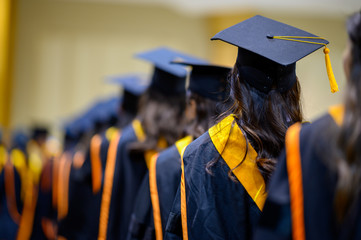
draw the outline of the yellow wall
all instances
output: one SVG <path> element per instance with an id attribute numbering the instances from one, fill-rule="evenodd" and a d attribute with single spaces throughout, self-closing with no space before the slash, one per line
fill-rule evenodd
<path id="1" fill-rule="evenodd" d="M 12 53 L 13 47 L 12 43 L 13 38 L 14 16 L 15 12 L 14 11 L 15 1 L 7 0 L 2 0 L 0 3 L 0 126 L 5 128 L 9 127 L 10 119 L 11 98 L 12 76 Z"/>
<path id="2" fill-rule="evenodd" d="M 104 76 L 132 72 L 148 72 L 152 69 L 149 64 L 134 58 L 134 53 L 155 47 L 166 45 L 200 57 L 207 58 L 216 63 L 232 66 L 238 49 L 222 42 L 209 40 L 215 33 L 240 21 L 254 14 L 257 10 L 245 11 L 231 15 L 221 14 L 204 17 L 188 16 L 160 7 L 153 6 L 109 4 L 48 0 L 19 0 L 16 48 L 15 74 L 12 114 L 12 126 L 27 126 L 36 122 L 47 122 L 56 130 L 64 119 L 81 111 L 97 98 L 111 94 L 118 94 L 119 88 L 103 84 Z M 326 109 L 329 105 L 340 102 L 342 92 L 332 95 L 329 90 L 324 61 L 323 52 L 319 51 L 297 63 L 297 71 L 303 90 L 304 108 L 307 119 L 313 119 Z M 344 83 L 341 62 L 341 56 L 346 40 L 344 28 L 344 19 L 303 16 L 290 16 L 283 13 L 263 12 L 261 14 L 290 24 L 326 38 L 330 41 L 331 59 L 336 77 L 342 90 Z"/>
<path id="3" fill-rule="evenodd" d="M 210 16 L 207 18 L 207 22 L 209 31 L 211 37 L 220 31 L 226 28 L 236 24 L 255 15 L 254 11 L 246 11 L 248 12 L 243 12 L 236 14 L 223 14 Z M 222 64 L 233 67 L 233 65 L 237 56 L 237 49 L 235 46 L 216 40 L 217 41 L 212 41 L 211 45 L 209 49 L 211 56 L 213 62 L 220 64 Z"/>
<path id="4" fill-rule="evenodd" d="M 104 84 L 104 76 L 132 72 L 151 72 L 151 66 L 147 63 L 132 57 L 135 53 L 152 48 L 165 45 L 196 56 L 207 58 L 207 48 L 204 43 L 209 39 L 206 33 L 205 21 L 196 17 L 187 17 L 163 8 L 140 6 L 125 6 L 117 4 L 86 3 L 80 2 L 36 0 L 20 0 L 19 9 L 19 22 L 16 55 L 16 63 L 13 117 L 13 126 L 29 125 L 35 122 L 48 123 L 55 128 L 60 124 L 63 119 L 82 110 L 95 100 L 100 97 L 119 92 L 119 88 Z"/>

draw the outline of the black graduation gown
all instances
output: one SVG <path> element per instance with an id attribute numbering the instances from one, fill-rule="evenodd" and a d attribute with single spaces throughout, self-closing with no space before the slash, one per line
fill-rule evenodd
<path id="1" fill-rule="evenodd" d="M 31 236 L 31 239 L 47 239 L 51 237 L 55 237 L 54 226 L 56 219 L 56 210 L 52 204 L 52 184 L 54 176 L 52 171 L 53 169 L 54 159 L 48 159 L 42 167 L 39 182 L 34 184 L 34 193 L 37 193 L 35 212 L 34 213 L 33 228 Z"/>
<path id="2" fill-rule="evenodd" d="M 149 184 L 149 172 L 144 177 L 141 185 L 139 188 L 135 201 L 127 235 L 126 240 L 151 240 L 155 239 L 155 233 L 153 217 L 153 211 L 151 201 L 150 191 Z"/>
<path id="3" fill-rule="evenodd" d="M 302 126 L 298 135 L 286 140 L 287 161 L 285 152 L 279 157 L 279 163 L 270 183 L 269 194 L 265 206 L 263 215 L 255 235 L 255 239 L 292 239 L 292 235 L 293 231 L 291 217 L 292 212 L 290 206 L 290 189 L 288 169 L 289 157 L 289 149 L 293 146 L 299 146 L 299 152 L 294 152 L 290 155 L 300 157 L 302 175 L 301 179 L 303 194 L 303 206 L 305 237 L 307 239 L 361 239 L 361 213 L 359 207 L 354 210 L 353 216 L 340 227 L 336 222 L 333 203 L 334 194 L 337 178 L 335 172 L 331 171 L 324 160 L 335 141 L 335 131 L 342 122 L 343 110 L 342 106 L 337 106 L 331 108 L 328 114 L 323 116 L 311 124 Z M 299 140 L 299 144 L 295 144 L 294 140 Z M 287 134 L 291 131 L 293 127 L 291 127 Z"/>
<path id="4" fill-rule="evenodd" d="M 104 171 L 107 158 L 107 154 L 109 142 L 105 132 L 94 136 L 92 140 L 98 137 L 99 144 L 94 146 L 90 145 L 86 153 L 84 162 L 80 168 L 73 166 L 72 165 L 69 178 L 68 195 L 68 210 L 66 216 L 59 220 L 59 226 L 58 235 L 68 239 L 97 239 L 98 235 L 99 223 L 100 207 L 102 191 Z M 99 156 L 95 156 L 90 152 L 95 151 L 99 151 Z M 68 154 L 73 158 L 75 153 L 69 150 Z M 96 150 L 92 148 L 97 148 Z"/>
<path id="5" fill-rule="evenodd" d="M 157 157 L 153 158 L 150 164 L 149 172 L 145 177 L 138 193 L 129 229 L 127 240 L 134 239 L 154 239 L 157 234 L 163 235 L 165 232 L 165 228 L 168 218 L 177 190 L 179 186 L 181 170 L 181 154 L 183 150 L 193 139 L 190 135 L 179 140 L 172 146 L 161 152 Z"/>
<path id="6" fill-rule="evenodd" d="M 11 161 L 14 166 L 14 168 L 19 174 L 22 190 L 21 191 L 22 198 L 21 205 L 21 216 L 19 221 L 18 230 L 16 234 L 16 239 L 45 239 L 45 235 L 41 224 L 41 220 L 44 215 L 51 217 L 52 210 L 44 199 L 42 193 L 39 191 L 42 181 L 44 169 L 41 156 L 39 153 L 31 152 L 31 156 L 28 160 L 28 164 L 26 164 L 25 154 L 19 149 L 13 149 L 11 152 Z M 48 179 L 44 182 L 48 184 Z M 50 191 L 50 188 L 45 189 Z M 39 199 L 41 199 L 40 204 Z"/>
<path id="7" fill-rule="evenodd" d="M 246 158 L 240 166 L 235 168 L 243 158 L 247 147 L 245 139 L 233 116 L 230 115 L 211 128 L 204 134 L 187 146 L 183 156 L 184 167 L 185 193 L 185 201 L 181 201 L 184 191 L 182 194 L 182 181 L 172 208 L 166 228 L 165 239 L 182 239 L 182 233 L 190 239 L 251 239 L 257 222 L 260 216 L 266 196 L 264 180 L 257 167 L 255 160 L 258 154 L 248 143 L 248 153 Z M 217 161 L 211 168 L 212 174 L 206 173 L 206 165 L 211 161 Z M 231 180 L 228 175 L 228 171 L 234 168 L 235 181 Z M 183 218 L 182 229 L 180 229 L 181 213 Z"/>
<path id="8" fill-rule="evenodd" d="M 0 239 L 15 239 L 16 237 L 22 206 L 20 194 L 21 194 L 21 178 L 17 168 L 16 169 L 10 161 L 6 163 L 7 159 L 6 154 L 6 149 L 1 146 L 0 153 L 4 156 L 1 156 L 0 171 L 0 235 Z M 8 184 L 8 186 L 13 188 L 11 192 L 5 190 L 5 184 Z M 9 196 L 6 195 L 12 192 L 15 195 Z M 11 181 L 11 184 L 5 182 L 7 181 Z M 10 203 L 13 206 L 9 206 Z M 5 175 L 5 170 L 7 172 Z M 7 166 L 4 165 L 7 164 Z"/>
<path id="9" fill-rule="evenodd" d="M 131 214 L 138 191 L 144 177 L 148 170 L 144 155 L 142 154 L 137 154 L 131 155 L 129 151 L 129 147 L 132 143 L 146 139 L 139 120 L 133 120 L 132 123 L 123 129 L 122 134 L 117 147 L 116 160 L 112 182 L 112 188 L 110 201 L 107 221 L 101 224 L 105 230 L 99 232 L 99 239 L 125 239 L 127 235 Z"/>
<path id="10" fill-rule="evenodd" d="M 1 171 L 0 174 L 0 226 L 0 239 L 15 239 L 18 226 L 12 218 L 9 213 L 8 210 L 7 202 L 5 192 L 5 186 L 4 171 Z"/>

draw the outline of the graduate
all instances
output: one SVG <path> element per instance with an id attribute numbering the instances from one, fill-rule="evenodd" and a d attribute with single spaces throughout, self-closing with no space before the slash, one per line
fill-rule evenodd
<path id="1" fill-rule="evenodd" d="M 238 47 L 238 55 L 230 77 L 230 96 L 235 101 L 231 114 L 225 117 L 216 125 L 211 128 L 204 134 L 188 145 L 183 154 L 181 184 L 171 211 L 166 228 L 165 239 L 244 239 L 251 239 L 256 225 L 261 215 L 264 203 L 267 195 L 266 190 L 270 176 L 273 172 L 277 158 L 284 146 L 284 139 L 287 128 L 294 123 L 303 120 L 300 99 L 300 87 L 295 70 L 297 61 L 329 42 L 304 31 L 262 16 L 255 16 L 217 33 L 211 40 L 221 40 Z M 287 36 L 306 37 L 313 37 L 312 41 L 320 44 L 298 42 Z M 291 40 L 281 39 L 283 37 Z"/>
<path id="2" fill-rule="evenodd" d="M 25 191 L 26 170 L 27 171 L 25 154 L 18 148 L 20 146 L 13 142 L 10 153 L 3 144 L 0 144 L 0 223 L 0 239 L 16 239 L 20 222 Z"/>
<path id="3" fill-rule="evenodd" d="M 52 204 L 57 210 L 57 219 L 58 225 L 57 238 L 76 239 L 81 239 L 82 237 L 86 237 L 86 231 L 82 229 L 86 221 L 86 209 L 88 206 L 88 199 L 92 199 L 91 191 L 88 191 L 87 184 L 90 180 L 90 176 L 85 171 L 81 171 L 81 169 L 85 169 L 86 163 L 86 157 L 89 157 L 88 148 L 91 135 L 94 129 L 94 125 L 88 113 L 77 118 L 72 121 L 67 123 L 65 127 L 64 146 L 64 150 L 56 163 L 53 170 L 56 176 L 53 182 L 53 193 Z M 104 148 L 102 152 L 107 151 Z"/>
<path id="4" fill-rule="evenodd" d="M 46 126 L 35 126 L 32 130 L 32 135 L 30 140 L 27 145 L 28 166 L 26 184 L 26 193 L 24 197 L 23 209 L 18 232 L 17 239 L 55 239 L 56 224 L 56 210 L 52 205 L 52 183 L 54 175 L 52 171 L 56 156 L 56 151 L 54 152 L 49 147 L 49 132 Z"/>
<path id="5" fill-rule="evenodd" d="M 332 106 L 326 114 L 309 125 L 294 124 L 287 132 L 285 150 L 279 159 L 279 163 L 270 184 L 269 194 L 255 239 L 361 239 L 360 183 L 361 157 L 360 153 L 361 141 L 361 115 L 360 111 L 361 98 L 361 12 L 357 12 L 350 17 L 347 22 L 348 43 L 344 52 L 343 62 L 347 85 L 344 102 L 342 105 Z"/>
<path id="6" fill-rule="evenodd" d="M 119 111 L 122 103 L 122 99 L 118 96 L 113 96 L 102 100 L 97 101 L 89 110 L 85 115 L 86 115 L 91 119 L 93 126 L 92 132 L 91 136 L 94 136 L 96 134 L 101 134 L 105 132 L 108 128 L 114 126 L 120 116 L 120 111 Z"/>
<path id="7" fill-rule="evenodd" d="M 43 127 L 35 127 L 32 132 L 32 136 L 30 140 L 23 134 L 14 134 L 10 150 L 6 157 L 7 158 L 3 173 L 4 183 L 0 183 L 5 185 L 5 200 L 4 205 L 0 204 L 3 207 L 7 208 L 7 213 L 16 225 L 15 235 L 12 231 L 14 226 L 0 216 L 4 229 L 0 229 L 0 238 L 11 239 L 43 239 L 55 237 L 53 234 L 48 235 L 46 223 L 54 220 L 55 213 L 51 206 L 51 175 L 51 166 L 54 155 L 47 143 L 47 129 Z M 53 224 L 51 224 L 51 230 L 53 231 Z M 5 235 L 11 232 L 13 235 Z M 0 210 L 2 215 L 5 211 Z"/>
<path id="8" fill-rule="evenodd" d="M 121 129 L 133 119 L 137 110 L 137 104 L 140 97 L 146 89 L 149 84 L 149 80 L 138 74 L 127 75 L 112 77 L 108 82 L 122 87 L 121 91 L 122 99 L 120 103 L 119 97 L 111 99 L 101 104 L 97 104 L 96 110 L 100 107 L 99 111 L 90 111 L 77 121 L 75 127 L 82 128 L 87 125 L 88 116 L 99 114 L 103 116 L 92 116 L 96 123 L 89 126 L 95 126 L 95 130 L 89 129 L 87 131 L 95 133 L 86 146 L 82 145 L 87 148 L 84 160 L 78 160 L 77 152 L 67 151 L 67 158 L 73 158 L 71 169 L 64 163 L 60 166 L 58 183 L 60 187 L 64 185 L 65 189 L 59 189 L 60 192 L 58 197 L 59 201 L 58 206 L 59 212 L 58 216 L 59 226 L 58 236 L 70 239 L 97 239 L 99 226 L 99 221 L 102 193 L 102 188 L 104 180 L 104 173 L 107 162 L 109 145 L 120 133 Z M 67 167 L 68 173 L 61 169 Z M 69 197 L 69 199 L 64 199 L 64 195 Z M 66 161 L 64 157 L 60 162 Z M 68 179 L 68 184 L 65 180 Z"/>
<path id="9" fill-rule="evenodd" d="M 132 73 L 134 74 L 128 74 L 124 75 L 114 76 L 107 77 L 107 83 L 123 87 L 122 88 L 122 102 L 118 109 L 118 121 L 112 125 L 118 128 L 122 129 L 130 123 L 135 117 L 137 113 L 138 109 L 139 100 L 142 95 L 148 87 L 150 83 L 150 79 L 146 76 L 142 74 L 138 74 Z"/>
<path id="10" fill-rule="evenodd" d="M 136 119 L 122 131 L 122 135 L 116 148 L 116 161 L 112 168 L 106 169 L 100 219 L 99 230 L 99 239 L 125 239 L 127 235 L 131 214 L 134 204 L 135 198 L 144 176 L 147 173 L 151 156 L 156 153 L 175 143 L 176 140 L 180 138 L 183 128 L 183 121 L 182 117 L 185 107 L 185 81 L 187 73 L 186 69 L 181 66 L 169 64 L 171 61 L 181 58 L 187 60 L 198 61 L 193 57 L 165 47 L 161 47 L 138 54 L 137 57 L 147 61 L 154 65 L 154 71 L 152 77 L 150 86 L 140 100 L 139 110 Z"/>
<path id="11" fill-rule="evenodd" d="M 181 169 L 181 157 L 182 151 L 189 143 L 209 129 L 215 122 L 217 116 L 225 110 L 224 104 L 228 93 L 226 92 L 227 84 L 227 76 L 231 68 L 207 64 L 202 64 L 187 62 L 176 62 L 192 68 L 190 75 L 189 86 L 187 90 L 185 116 L 187 123 L 185 130 L 186 137 L 179 140 L 173 145 L 159 154 L 152 157 L 150 164 L 149 174 L 146 175 L 138 194 L 133 212 L 127 239 L 147 239 L 150 237 L 158 239 L 162 239 L 170 210 L 177 190 L 179 186 Z"/>

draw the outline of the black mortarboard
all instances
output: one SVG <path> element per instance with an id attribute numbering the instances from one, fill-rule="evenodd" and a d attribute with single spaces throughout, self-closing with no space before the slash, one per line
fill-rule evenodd
<path id="1" fill-rule="evenodd" d="M 82 137 L 87 133 L 91 133 L 94 127 L 94 125 L 91 118 L 89 113 L 84 113 L 86 114 L 80 115 L 72 119 L 67 120 L 63 125 L 64 135 L 64 149 L 68 149 L 73 147 L 81 141 Z"/>
<path id="2" fill-rule="evenodd" d="M 90 119 L 93 125 L 96 133 L 97 132 L 101 131 L 105 128 L 109 128 L 109 124 L 113 119 L 113 117 L 118 114 L 117 113 L 120 104 L 120 100 L 119 96 L 115 96 L 114 98 L 113 96 L 108 98 L 96 101 L 87 111 L 85 114 L 86 118 Z"/>
<path id="3" fill-rule="evenodd" d="M 227 76 L 231 69 L 227 67 L 209 64 L 196 63 L 192 62 L 182 61 L 174 61 L 174 63 L 179 64 L 190 66 L 193 68 L 190 74 L 189 84 L 188 89 L 206 98 L 216 101 L 220 101 L 225 100 L 227 94 L 225 90 L 227 85 Z"/>
<path id="4" fill-rule="evenodd" d="M 29 138 L 28 134 L 21 130 L 18 130 L 14 132 L 13 131 L 11 143 L 11 148 L 17 148 L 23 151 L 24 152 L 26 151 L 26 147 L 29 140 Z"/>
<path id="5" fill-rule="evenodd" d="M 49 131 L 48 133 L 48 128 L 44 126 L 34 126 L 32 129 L 32 133 L 31 138 L 34 140 L 38 140 L 43 139 L 45 140 L 48 135 Z"/>
<path id="6" fill-rule="evenodd" d="M 137 54 L 136 57 L 137 57 L 150 62 L 154 65 L 154 70 L 151 82 L 151 86 L 161 91 L 165 94 L 170 95 L 177 94 L 181 94 L 185 93 L 185 82 L 187 74 L 187 70 L 183 67 L 175 64 L 171 64 L 172 61 L 176 60 L 195 61 L 193 62 L 205 63 L 206 61 L 202 60 L 186 54 L 164 47 L 160 47 L 155 49 Z"/>
<path id="7" fill-rule="evenodd" d="M 295 63 L 299 60 L 320 48 L 330 43 L 324 39 L 307 32 L 283 23 L 261 16 L 257 15 L 228 28 L 216 34 L 211 40 L 221 40 L 238 47 L 238 53 L 236 65 L 240 75 L 252 86 L 263 92 L 267 92 L 275 87 L 278 91 L 283 92 L 291 88 L 296 81 Z M 327 70 L 329 75 L 330 81 L 334 80 L 332 70 L 329 64 L 328 52 L 329 50 L 325 48 Z"/>
<path id="8" fill-rule="evenodd" d="M 123 96 L 122 103 L 122 108 L 123 110 L 128 112 L 129 113 L 136 114 L 137 112 L 139 99 L 140 97 L 145 91 L 148 87 L 150 83 L 150 82 L 149 78 L 143 75 L 139 74 L 129 74 L 125 75 L 108 77 L 108 82 L 114 84 L 120 85 L 122 86 L 124 90 L 122 96 Z"/>
<path id="9" fill-rule="evenodd" d="M 128 91 L 134 95 L 139 96 L 148 88 L 150 81 L 146 76 L 139 74 L 133 73 L 135 74 L 128 74 L 124 75 L 114 76 L 107 77 L 107 82 L 113 84 L 119 85 L 123 87 L 124 91 Z"/>

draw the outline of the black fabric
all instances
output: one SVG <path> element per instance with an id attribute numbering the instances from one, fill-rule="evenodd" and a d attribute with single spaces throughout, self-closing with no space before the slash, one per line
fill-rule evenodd
<path id="1" fill-rule="evenodd" d="M 232 181 L 228 176 L 229 168 L 217 151 L 210 138 L 208 131 L 186 147 L 184 154 L 186 193 L 188 235 L 189 239 L 251 239 L 257 222 L 260 216 L 261 212 L 256 204 L 249 195 L 241 183 Z M 179 235 L 179 227 L 171 225 L 180 221 L 173 218 L 180 215 L 180 199 L 178 193 L 172 206 L 171 215 L 173 217 L 168 219 L 167 228 L 165 239 L 177 239 L 177 231 Z M 217 159 L 219 159 L 212 168 L 212 175 L 206 172 L 205 167 L 208 162 Z M 243 156 L 240 152 L 240 162 Z M 176 232 L 168 232 L 172 230 L 176 230 Z"/>
<path id="2" fill-rule="evenodd" d="M 151 82 L 151 87 L 158 89 L 167 95 L 181 94 L 185 94 L 185 82 L 187 75 L 187 70 L 183 66 L 176 64 L 172 64 L 170 63 L 176 60 L 189 61 L 196 63 L 207 63 L 207 61 L 194 57 L 166 47 L 159 47 L 154 49 L 143 52 L 136 55 L 139 58 L 147 61 L 153 64 L 154 70 Z"/>
<path id="3" fill-rule="evenodd" d="M 161 217 L 162 231 L 164 235 L 169 214 L 171 210 L 174 199 L 180 183 L 181 175 L 181 161 L 179 153 L 177 147 L 174 145 L 159 154 L 156 166 L 156 172 L 158 193 L 160 209 Z"/>
<path id="4" fill-rule="evenodd" d="M 206 98 L 210 99 L 214 101 L 223 101 L 227 96 L 226 92 L 227 78 L 228 74 L 231 70 L 230 68 L 217 65 L 207 64 L 202 64 L 198 62 L 175 61 L 171 63 L 173 63 L 182 65 L 191 66 L 192 68 L 190 75 L 190 77 L 188 89 Z"/>
<path id="5" fill-rule="evenodd" d="M 112 196 L 110 205 L 107 235 L 107 240 L 118 239 L 125 239 L 127 236 L 129 224 L 131 219 L 131 215 L 134 205 L 136 196 L 141 185 L 144 177 L 148 170 L 144 158 L 143 154 L 136 155 L 130 154 L 129 149 L 130 144 L 138 141 L 133 128 L 132 125 L 129 125 L 123 130 L 122 135 L 117 148 L 117 154 L 113 183 Z"/>
<path id="6" fill-rule="evenodd" d="M 196 63 L 207 63 L 207 61 L 192 56 L 167 47 L 160 47 L 153 49 L 137 54 L 136 57 L 140 58 L 153 64 L 155 68 L 184 79 L 187 75 L 187 70 L 183 67 L 175 64 L 171 64 L 171 62 L 179 60 L 184 61 Z M 162 79 L 168 81 L 166 78 Z"/>
<path id="7" fill-rule="evenodd" d="M 285 163 L 285 152 L 282 152 L 280 156 L 280 161 L 277 168 L 273 174 L 271 182 L 269 184 L 269 190 L 268 197 L 266 201 L 262 216 L 255 234 L 255 239 L 292 239 L 291 232 L 291 224 L 290 205 L 289 188 L 289 184 L 284 177 L 287 176 L 287 167 Z"/>
<path id="8" fill-rule="evenodd" d="M 300 135 L 300 145 L 302 172 L 304 200 L 304 210 L 306 239 L 345 239 L 345 235 L 352 239 L 360 239 L 361 233 L 361 219 L 360 214 L 354 216 L 353 225 L 348 223 L 341 226 L 336 222 L 333 203 L 335 187 L 337 178 L 335 172 L 331 170 L 327 166 L 327 162 L 332 158 L 330 149 L 333 145 L 335 141 L 335 131 L 338 127 L 330 115 L 327 114 L 311 124 L 302 127 Z M 285 154 L 281 154 L 278 165 L 270 184 L 269 193 L 264 210 L 264 214 L 260 222 L 260 226 L 256 233 L 255 239 L 291 239 L 290 222 L 290 211 L 284 210 L 290 206 L 287 168 Z M 274 206 L 279 206 L 276 210 Z M 355 209 L 356 213 L 360 209 Z"/>
<path id="9" fill-rule="evenodd" d="M 18 226 L 14 221 L 10 215 L 8 209 L 8 207 L 5 192 L 5 184 L 4 167 L 0 173 L 0 239 L 16 239 L 17 229 L 18 231 Z M 14 182 L 17 205 L 17 207 L 20 214 L 22 209 L 22 205 L 20 202 L 20 194 L 21 184 L 20 177 L 15 167 L 13 167 L 14 173 Z"/>
<path id="10" fill-rule="evenodd" d="M 80 169 L 71 168 L 69 179 L 68 213 L 66 217 L 58 222 L 58 235 L 65 237 L 68 239 L 97 239 L 98 237 L 100 209 L 103 186 L 105 166 L 106 165 L 108 146 L 109 148 L 109 142 L 105 136 L 105 133 L 100 136 L 102 140 L 100 150 L 100 156 L 102 167 L 102 181 L 101 188 L 98 192 L 94 194 L 92 188 L 92 174 L 91 176 L 92 169 L 90 157 L 90 149 L 87 151 L 84 163 Z"/>
<path id="11" fill-rule="evenodd" d="M 163 94 L 168 95 L 181 94 L 185 94 L 185 87 L 186 75 L 183 77 L 179 77 L 155 67 L 154 69 L 153 76 L 152 78 L 150 87 L 153 88 L 160 90 Z"/>
<path id="12" fill-rule="evenodd" d="M 156 177 L 161 219 L 162 229 L 163 234 L 164 234 L 169 215 L 174 199 L 176 193 L 179 186 L 181 170 L 180 156 L 178 152 L 177 147 L 173 145 L 160 153 L 157 160 L 156 167 Z M 150 194 L 149 177 L 149 172 L 144 177 L 142 185 L 139 190 L 136 199 L 132 216 L 132 221 L 129 228 L 129 234 L 127 240 L 144 239 L 146 235 L 145 229 L 148 229 L 148 237 L 155 237 L 153 211 Z"/>
<path id="13" fill-rule="evenodd" d="M 133 214 L 132 214 L 129 228 L 127 238 L 125 239 L 143 239 L 143 238 L 145 234 L 146 228 L 145 224 L 142 223 L 138 221 L 136 216 Z"/>
<path id="14" fill-rule="evenodd" d="M 150 196 L 149 179 L 149 174 L 147 173 L 144 177 L 141 185 L 138 192 L 134 206 L 128 233 L 127 240 L 134 240 L 139 239 L 137 240 L 148 239 L 155 239 L 155 231 L 153 223 L 153 212 L 151 200 Z"/>
<path id="15" fill-rule="evenodd" d="M 71 168 L 69 179 L 69 185 L 68 194 L 69 198 L 68 205 L 68 212 L 67 216 L 59 221 L 58 226 L 58 235 L 62 236 L 68 239 L 85 239 L 89 236 L 86 227 L 85 229 L 85 224 L 87 216 L 87 211 L 89 210 L 88 199 L 92 199 L 91 172 L 90 153 L 87 151 L 83 165 L 80 169 Z M 97 237 L 93 237 L 94 240 Z"/>
<path id="16" fill-rule="evenodd" d="M 57 215 L 56 214 L 56 209 L 53 208 L 52 203 L 52 191 L 51 184 L 53 180 L 53 167 L 54 161 L 50 159 L 43 165 L 39 184 L 35 188 L 37 189 L 38 193 L 36 205 L 33 222 L 33 227 L 30 239 L 47 239 L 42 225 L 42 221 L 46 220 L 55 223 Z M 50 182 L 49 188 L 43 187 L 44 185 L 48 185 Z"/>
<path id="17" fill-rule="evenodd" d="M 182 239 L 182 232 L 181 211 L 181 203 L 180 201 L 181 197 L 180 192 L 180 188 L 178 187 L 172 206 L 171 210 L 169 214 L 167 223 L 165 228 L 164 239 L 173 240 L 178 239 Z"/>
<path id="18" fill-rule="evenodd" d="M 290 89 L 291 89 L 297 80 L 296 73 L 296 65 L 295 63 L 284 66 L 279 64 L 264 57 L 255 54 L 245 49 L 239 48 L 238 51 L 238 55 L 236 65 L 241 76 L 248 84 L 262 92 L 267 93 L 272 89 L 276 89 L 280 92 L 285 92 Z"/>
<path id="19" fill-rule="evenodd" d="M 128 113 L 134 115 L 136 115 L 138 107 L 138 103 L 139 101 L 140 95 L 136 95 L 124 89 L 123 98 L 123 100 L 121 104 L 122 110 L 123 110 Z"/>

